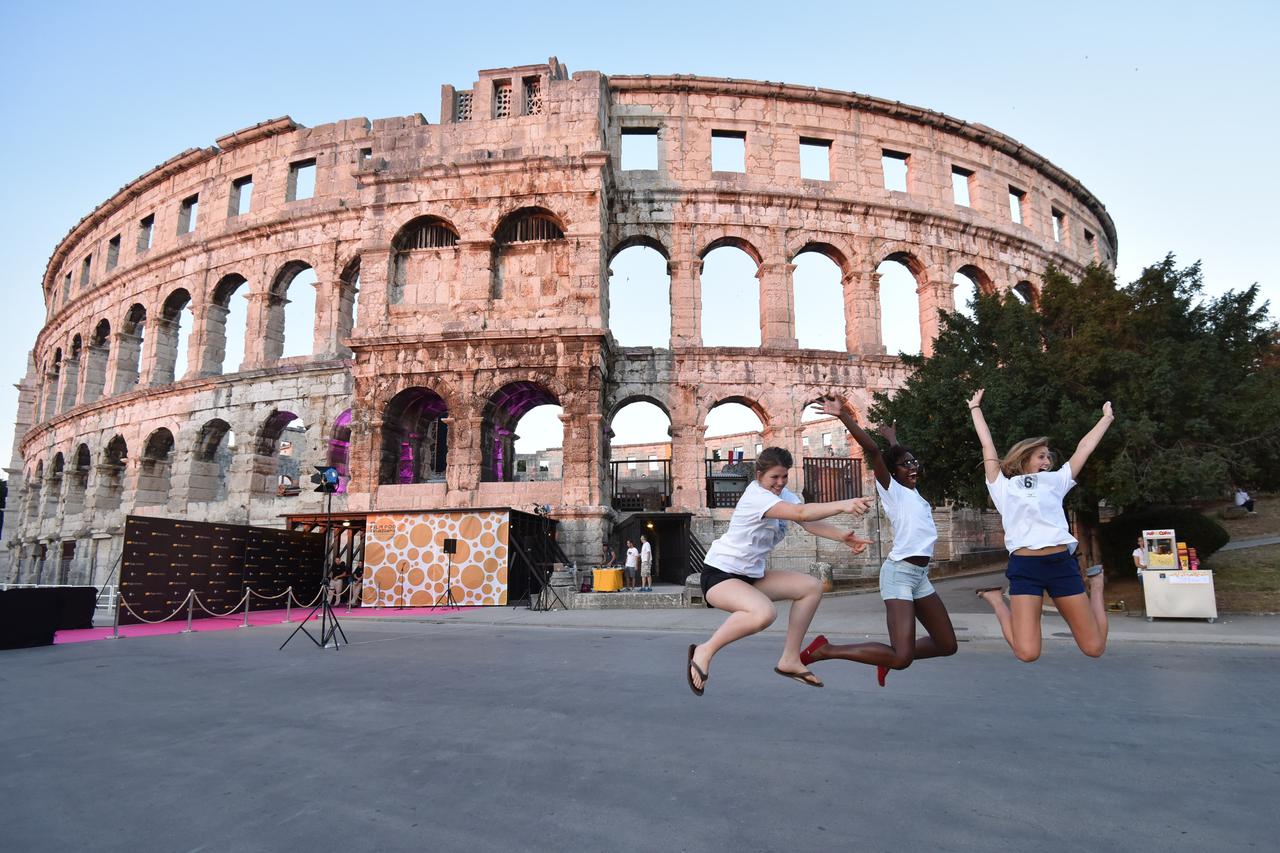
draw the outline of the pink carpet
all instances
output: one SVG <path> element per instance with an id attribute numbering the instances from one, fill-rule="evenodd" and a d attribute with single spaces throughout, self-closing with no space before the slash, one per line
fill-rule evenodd
<path id="1" fill-rule="evenodd" d="M 457 611 L 452 609 L 431 607 L 391 608 L 359 607 L 346 612 L 345 607 L 334 608 L 339 620 L 387 617 L 416 617 L 445 614 Z M 119 632 L 121 637 L 141 637 L 178 634 L 186 630 L 186 620 L 185 616 L 158 624 L 120 625 Z M 113 633 L 112 627 L 97 627 L 86 629 L 56 631 L 54 644 L 76 643 L 110 638 Z M 233 630 L 244 626 L 244 613 L 240 612 L 230 616 L 194 619 L 192 623 L 192 632 Z M 249 611 L 249 627 L 284 623 L 286 611 L 282 609 Z M 308 613 L 309 609 L 293 608 L 289 625 L 295 625 Z M 479 608 L 466 607 L 459 609 L 466 610 Z M 311 621 L 319 621 L 317 616 Z"/>

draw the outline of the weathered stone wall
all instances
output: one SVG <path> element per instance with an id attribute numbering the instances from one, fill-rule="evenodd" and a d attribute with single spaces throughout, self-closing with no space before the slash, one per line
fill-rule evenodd
<path id="1" fill-rule="evenodd" d="M 11 561 L 5 577 L 47 580 L 66 542 L 76 543 L 68 578 L 103 581 L 118 550 L 120 525 L 128 511 L 269 524 L 320 505 L 315 494 L 277 495 L 268 445 L 284 411 L 301 417 L 309 430 L 295 457 L 302 470 L 325 461 L 341 413 L 352 409 L 349 488 L 334 509 L 552 505 L 571 558 L 592 562 L 615 515 L 608 505 L 608 424 L 622 405 L 641 398 L 661 405 L 672 420 L 673 509 L 694 512 L 699 530 L 713 523 L 703 489 L 704 417 L 718 402 L 742 401 L 761 416 L 764 440 L 802 455 L 800 414 L 807 399 L 839 389 L 865 411 L 872 393 L 900 388 L 905 372 L 881 345 L 877 265 L 899 259 L 916 275 L 926 351 L 959 270 L 990 291 L 1035 284 L 1048 261 L 1076 273 L 1091 261 L 1114 264 L 1115 230 L 1101 204 L 1071 177 L 1007 136 L 936 113 L 854 94 L 774 84 L 681 77 L 606 77 L 594 71 L 572 75 L 555 60 L 543 65 L 483 71 L 469 90 L 443 87 L 440 125 L 416 115 L 370 121 L 360 117 L 308 129 L 280 118 L 219 138 L 215 147 L 187 150 L 132 182 L 80 221 L 53 251 L 43 282 L 47 310 L 21 389 L 5 531 Z M 564 407 L 563 478 L 557 482 L 492 482 L 484 467 L 493 405 L 515 382 Z M 673 338 L 668 349 L 618 347 L 609 332 L 608 267 L 617 252 L 631 245 L 651 245 L 668 259 Z M 739 246 L 758 263 L 760 348 L 704 348 L 701 338 L 700 271 L 707 252 L 724 245 Z M 380 482 L 384 415 L 397 393 L 427 388 L 447 405 L 448 453 L 443 482 Z M 806 250 L 824 253 L 842 269 L 847 352 L 799 350 L 796 341 L 792 279 L 795 257 Z M 283 359 L 285 313 L 297 274 L 315 272 L 316 310 L 308 354 Z M 621 134 L 629 130 L 657 131 L 657 169 L 621 169 Z M 711 132 L 732 131 L 745 138 L 746 172 L 711 171 Z M 800 178 L 800 139 L 830 143 L 830 180 Z M 885 190 L 879 160 L 886 149 L 910 156 L 908 192 Z M 226 353 L 226 319 L 231 305 L 248 309 L 244 353 Z M 208 438 L 222 423 L 238 437 L 227 466 L 209 456 Z M 970 170 L 970 206 L 955 205 L 949 188 L 953 167 Z M 182 377 L 173 371 L 183 308 L 193 317 Z M 1010 186 L 1026 193 L 1022 225 L 1009 219 Z M 315 195 L 298 199 L 298 176 L 314 165 Z M 239 215 L 233 201 L 252 182 L 251 209 Z M 195 227 L 185 234 L 191 198 L 198 199 Z M 1062 215 L 1063 236 L 1055 240 L 1053 211 Z"/>

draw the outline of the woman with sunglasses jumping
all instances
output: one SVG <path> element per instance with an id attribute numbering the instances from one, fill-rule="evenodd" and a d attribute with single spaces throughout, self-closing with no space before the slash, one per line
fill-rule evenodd
<path id="1" fill-rule="evenodd" d="M 894 533 L 893 547 L 880 570 L 880 592 L 886 608 L 889 643 L 871 642 L 832 646 L 821 634 L 800 654 L 804 665 L 823 660 L 842 659 L 876 666 L 878 682 L 883 688 L 888 671 L 906 669 L 916 659 L 955 655 L 957 648 L 956 636 L 947 610 L 928 578 L 928 569 L 937 535 L 930 504 L 916 490 L 921 466 L 911 450 L 899 444 L 893 427 L 879 428 L 891 447 L 883 454 L 873 439 L 859 424 L 852 406 L 843 397 L 825 396 L 820 401 L 823 413 L 838 417 L 863 449 L 864 458 L 874 469 L 877 491 Z M 915 626 L 917 618 L 927 631 L 928 637 L 916 638 Z"/>

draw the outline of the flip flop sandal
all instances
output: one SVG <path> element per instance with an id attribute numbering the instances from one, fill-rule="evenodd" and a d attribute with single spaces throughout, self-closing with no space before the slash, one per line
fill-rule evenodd
<path id="1" fill-rule="evenodd" d="M 799 656 L 802 663 L 807 667 L 814 663 L 812 654 L 825 645 L 830 643 L 824 635 L 818 635 L 806 648 L 801 651 Z"/>
<path id="2" fill-rule="evenodd" d="M 800 673 L 793 673 L 784 671 L 779 668 L 775 667 L 774 672 L 782 676 L 791 679 L 808 686 L 820 688 L 825 685 L 811 672 L 806 670 Z"/>
<path id="3" fill-rule="evenodd" d="M 690 645 L 688 651 L 688 658 L 687 662 L 686 673 L 688 684 L 692 692 L 699 697 L 703 695 L 709 677 L 693 660 L 696 645 Z M 693 675 L 695 670 L 702 682 L 703 687 L 697 687 L 694 682 Z"/>
<path id="4" fill-rule="evenodd" d="M 877 664 L 877 680 L 880 687 L 885 687 L 886 685 L 885 680 L 888 674 L 892 670 L 888 667 Z"/>
<path id="5" fill-rule="evenodd" d="M 1103 573 L 1104 569 L 1102 565 L 1094 565 L 1087 568 L 1085 573 L 1087 578 L 1093 578 Z"/>
<path id="6" fill-rule="evenodd" d="M 982 598 L 985 593 L 993 591 L 1000 591 L 1004 588 L 1000 586 L 990 587 L 980 588 L 974 591 L 977 597 Z"/>

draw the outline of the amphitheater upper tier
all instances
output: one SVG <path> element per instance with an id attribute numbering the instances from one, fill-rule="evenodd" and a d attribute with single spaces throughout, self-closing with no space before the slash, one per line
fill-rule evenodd
<path id="1" fill-rule="evenodd" d="M 758 413 L 766 440 L 799 454 L 803 403 L 828 390 L 841 389 L 862 406 L 903 381 L 902 365 L 884 351 L 878 267 L 887 260 L 905 264 L 915 281 L 921 337 L 926 353 L 960 274 L 984 292 L 1012 291 L 1034 303 L 1042 271 L 1051 263 L 1075 274 L 1091 263 L 1114 266 L 1117 239 L 1105 207 L 1072 176 L 1004 134 L 935 112 L 859 94 L 781 84 L 684 76 L 571 75 L 555 58 L 546 64 L 484 71 L 469 89 L 443 86 L 439 124 L 416 115 L 302 127 L 288 118 L 267 121 L 181 153 L 128 184 L 81 220 L 54 249 L 42 283 L 47 310 L 21 391 L 6 529 L 16 571 L 36 572 L 57 546 L 71 576 L 92 577 L 117 548 L 125 514 L 180 514 L 199 519 L 278 523 L 283 514 L 317 509 L 318 498 L 295 488 L 299 469 L 332 460 L 346 473 L 341 510 L 551 504 L 584 560 L 598 553 L 618 475 L 609 465 L 609 423 L 623 404 L 647 399 L 671 417 L 670 507 L 712 516 L 705 484 L 705 416 L 718 403 L 741 401 Z M 655 347 L 621 347 L 610 329 L 610 265 L 619 253 L 637 245 L 655 249 L 666 261 L 666 276 L 652 296 L 670 310 L 669 344 Z M 803 253 L 820 253 L 838 266 L 844 349 L 801 349 L 797 342 L 793 272 Z M 520 478 L 513 443 L 519 417 L 546 402 L 563 406 L 563 472 L 559 479 Z M 756 278 L 731 306 L 706 304 L 701 279 L 707 256 L 728 246 L 748 255 Z M 746 346 L 703 346 L 707 313 L 732 310 L 754 339 Z M 304 287 L 315 289 L 312 334 L 302 352 L 285 344 L 286 315 Z M 228 353 L 229 318 L 243 314 L 244 351 Z"/>

